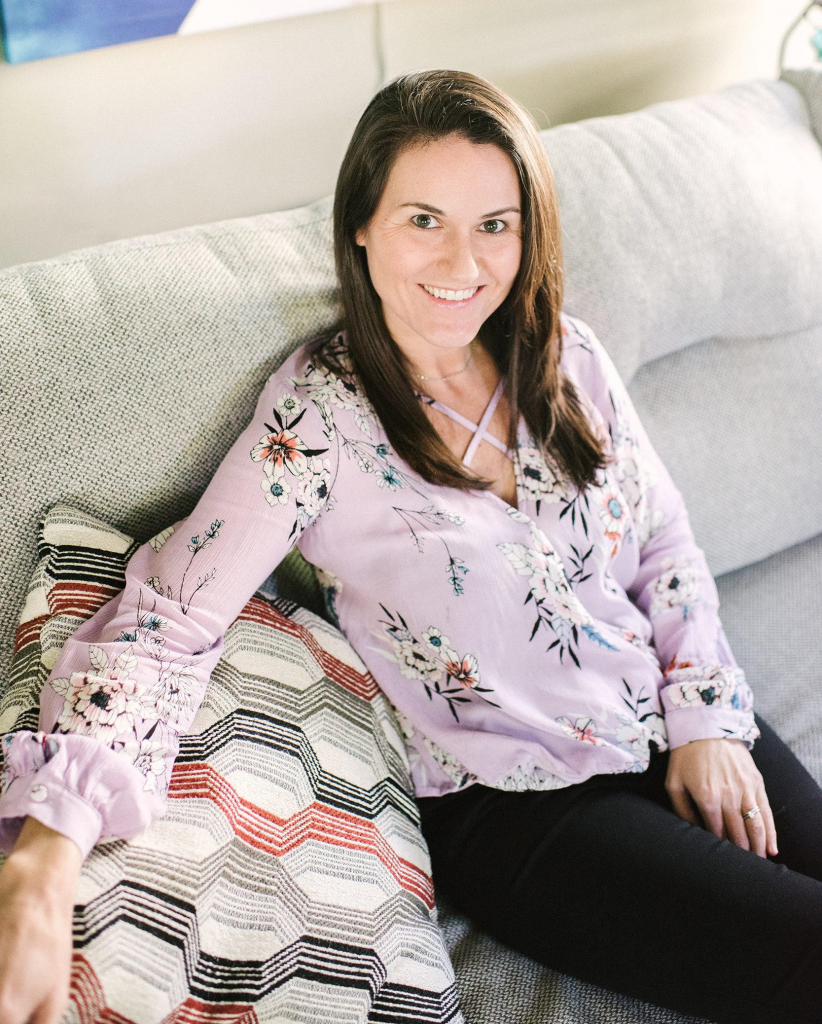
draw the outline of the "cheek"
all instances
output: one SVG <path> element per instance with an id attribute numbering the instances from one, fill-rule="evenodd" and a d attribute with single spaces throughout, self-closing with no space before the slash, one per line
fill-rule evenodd
<path id="1" fill-rule="evenodd" d="M 369 270 L 375 290 L 382 296 L 385 292 L 394 291 L 409 287 L 416 287 L 416 282 L 421 279 L 421 272 L 430 262 L 430 253 L 422 247 L 416 246 L 406 238 L 382 239 L 379 244 L 373 247 L 368 255 Z"/>
<path id="2" fill-rule="evenodd" d="M 499 266 L 500 270 L 500 278 L 509 282 L 512 282 L 520 267 L 522 247 L 519 239 L 515 239 L 500 256 Z"/>

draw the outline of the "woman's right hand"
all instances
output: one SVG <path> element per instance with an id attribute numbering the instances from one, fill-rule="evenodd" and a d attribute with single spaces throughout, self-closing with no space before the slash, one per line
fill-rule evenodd
<path id="1" fill-rule="evenodd" d="M 15 847 L 0 871 L 0 1024 L 57 1024 L 65 1009 L 68 999 L 72 949 L 72 918 L 76 887 L 82 863 L 82 854 L 74 841 L 30 818 L 25 823 Z"/>

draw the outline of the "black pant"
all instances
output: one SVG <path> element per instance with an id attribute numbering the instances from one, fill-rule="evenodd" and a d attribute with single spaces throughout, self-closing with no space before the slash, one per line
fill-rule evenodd
<path id="1" fill-rule="evenodd" d="M 578 978 L 669 1008 L 730 1024 L 820 1024 L 822 1020 L 822 791 L 775 732 L 757 718 L 762 734 L 751 752 L 764 781 L 776 822 L 779 857 L 765 860 L 682 820 L 673 811 L 664 787 L 669 753 L 654 753 L 647 772 L 596 776 L 579 785 L 552 791 L 507 792 L 475 784 L 460 792 L 419 799 L 423 831 L 431 852 L 435 890 L 489 934 L 534 960 Z"/>

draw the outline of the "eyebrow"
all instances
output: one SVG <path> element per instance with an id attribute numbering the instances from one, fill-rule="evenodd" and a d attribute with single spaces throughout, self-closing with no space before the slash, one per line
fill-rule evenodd
<path id="1" fill-rule="evenodd" d="M 410 202 L 401 204 L 400 208 L 409 207 L 416 207 L 437 215 L 445 216 L 445 212 L 427 203 L 418 202 Z M 495 217 L 508 212 L 520 213 L 520 208 L 511 206 L 488 213 L 483 215 L 483 219 Z"/>

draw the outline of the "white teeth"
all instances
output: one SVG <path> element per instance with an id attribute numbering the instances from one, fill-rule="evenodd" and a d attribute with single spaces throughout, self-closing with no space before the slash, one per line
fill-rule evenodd
<path id="1" fill-rule="evenodd" d="M 438 298 L 454 301 L 461 301 L 472 297 L 478 289 L 478 287 L 457 291 L 440 289 L 424 285 L 423 288 L 430 294 Z"/>

